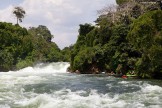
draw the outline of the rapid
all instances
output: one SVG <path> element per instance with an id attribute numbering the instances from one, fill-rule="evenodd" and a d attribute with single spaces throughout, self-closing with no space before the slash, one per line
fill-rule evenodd
<path id="1" fill-rule="evenodd" d="M 33 67 L 29 67 L 16 71 L 4 72 L 0 72 L 0 108 L 162 108 L 162 81 L 158 80 L 148 80 L 130 79 L 126 79 L 111 77 L 104 74 L 98 75 L 84 75 L 74 74 L 66 72 L 66 70 L 70 63 L 61 62 L 57 62 L 59 63 L 39 64 Z"/>

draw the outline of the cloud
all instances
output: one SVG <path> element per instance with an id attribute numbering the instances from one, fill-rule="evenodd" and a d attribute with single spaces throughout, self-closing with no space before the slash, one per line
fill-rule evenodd
<path id="1" fill-rule="evenodd" d="M 108 4 L 115 4 L 115 0 L 84 0 L 80 1 L 76 0 L 25 0 L 20 3 L 20 4 L 24 9 L 26 11 L 26 15 L 24 21 L 19 25 L 27 27 L 33 26 L 44 25 L 48 27 L 51 32 L 54 36 L 53 42 L 54 41 L 57 43 L 60 48 L 62 48 L 71 44 L 75 43 L 76 39 L 77 39 L 78 31 L 79 24 L 88 23 L 93 23 L 93 22 L 97 17 L 97 13 L 96 11 L 102 8 Z M 3 21 L 7 21 L 15 23 L 17 21 L 11 13 L 14 6 L 10 5 L 6 8 L 0 10 L 0 20 Z"/>
<path id="2" fill-rule="evenodd" d="M 14 20 L 14 15 L 12 14 L 13 8 L 12 4 L 11 6 L 10 4 L 7 8 L 3 9 L 0 10 L 0 21 L 5 22 L 3 21 L 13 22 Z"/>

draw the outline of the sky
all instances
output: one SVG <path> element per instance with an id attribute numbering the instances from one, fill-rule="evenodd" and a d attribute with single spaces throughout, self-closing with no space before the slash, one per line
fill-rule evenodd
<path id="1" fill-rule="evenodd" d="M 15 6 L 21 6 L 26 12 L 25 18 L 24 18 L 22 23 L 20 23 L 20 26 L 28 28 L 31 27 L 37 27 L 40 25 L 45 25 L 51 32 L 53 36 L 55 37 L 51 40 L 54 41 L 61 49 L 65 47 L 75 43 L 77 39 L 78 35 L 79 24 L 92 23 L 96 20 L 98 16 L 97 11 L 109 5 L 111 5 L 110 6 L 115 4 L 115 0 L 0 0 L 0 21 L 3 22 L 10 22 L 14 24 L 16 23 L 16 18 L 12 13 L 13 10 Z"/>

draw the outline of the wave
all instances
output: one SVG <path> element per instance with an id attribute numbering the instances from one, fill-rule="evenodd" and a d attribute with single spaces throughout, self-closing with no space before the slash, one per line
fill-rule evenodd
<path id="1" fill-rule="evenodd" d="M 147 108 L 145 107 L 152 108 L 162 108 L 162 91 L 161 82 L 140 80 L 133 80 L 123 79 L 111 77 L 107 77 L 88 75 L 66 74 L 66 69 L 71 65 L 66 62 L 59 62 L 57 63 L 42 63 L 38 64 L 33 67 L 28 67 L 17 71 L 3 72 L 0 73 L 0 108 Z M 152 82 L 154 84 L 149 84 Z"/>
<path id="2" fill-rule="evenodd" d="M 32 67 L 28 67 L 15 71 L 9 71 L 8 73 L 16 72 L 19 73 L 64 73 L 68 70 L 66 69 L 71 65 L 67 62 L 56 62 L 52 63 L 40 63 Z"/>

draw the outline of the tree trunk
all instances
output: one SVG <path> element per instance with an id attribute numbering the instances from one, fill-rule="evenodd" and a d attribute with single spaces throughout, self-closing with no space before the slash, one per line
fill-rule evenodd
<path id="1" fill-rule="evenodd" d="M 18 24 L 18 17 L 17 19 L 17 26 Z"/>

